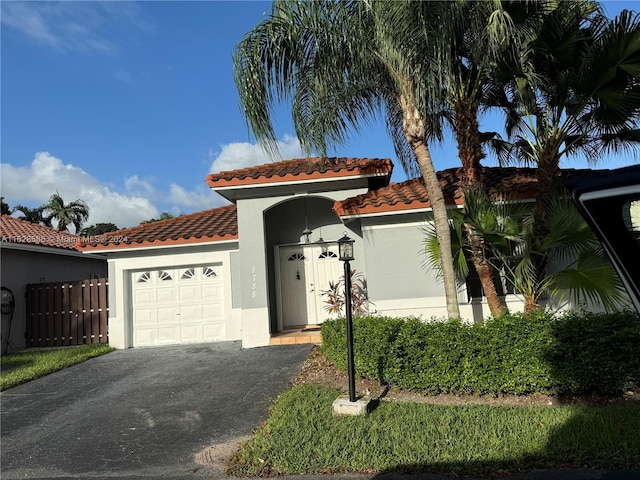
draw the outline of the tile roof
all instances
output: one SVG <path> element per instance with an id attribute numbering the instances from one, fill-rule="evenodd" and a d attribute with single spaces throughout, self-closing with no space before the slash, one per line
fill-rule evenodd
<path id="1" fill-rule="evenodd" d="M 181 245 L 231 240 L 238 239 L 237 213 L 235 204 L 217 208 L 129 228 L 106 234 L 93 237 L 83 237 L 79 243 L 79 249 L 83 251 L 110 250 L 122 248 Z"/>
<path id="2" fill-rule="evenodd" d="M 423 179 L 420 177 L 400 183 L 393 183 L 385 187 L 334 203 L 334 211 L 340 216 L 356 216 L 369 214 L 384 213 L 430 208 L 431 206 Z M 489 194 L 495 197 L 504 195 L 510 199 L 533 199 L 537 182 L 535 168 L 490 168 L 484 167 L 482 172 Z M 459 188 L 461 168 L 453 168 L 438 172 L 438 174 L 445 198 L 445 202 L 449 205 L 460 205 L 464 202 Z M 592 172 L 592 170 L 580 170 L 569 169 L 561 171 L 560 176 L 581 175 Z"/>
<path id="3" fill-rule="evenodd" d="M 213 189 L 225 187 L 236 187 L 284 182 L 288 182 L 356 176 L 390 176 L 394 165 L 389 159 L 349 158 L 342 157 L 338 158 L 306 158 L 290 160 L 249 167 L 232 171 L 226 171 L 208 175 L 206 179 L 207 184 Z"/>
<path id="4" fill-rule="evenodd" d="M 2 244 L 21 244 L 57 248 L 69 250 L 76 250 L 76 243 L 79 237 L 67 232 L 61 232 L 53 228 L 33 223 L 13 217 L 9 215 L 2 215 L 0 221 L 0 229 L 2 237 Z"/>

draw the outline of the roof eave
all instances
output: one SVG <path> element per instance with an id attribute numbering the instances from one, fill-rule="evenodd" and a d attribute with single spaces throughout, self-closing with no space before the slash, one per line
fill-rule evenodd
<path id="1" fill-rule="evenodd" d="M 238 234 L 212 237 L 157 241 L 151 242 L 147 241 L 136 244 L 125 244 L 127 243 L 104 245 L 92 246 L 86 245 L 78 247 L 83 254 L 93 254 L 134 251 L 169 248 L 191 247 L 205 245 L 221 245 L 234 243 L 238 243 Z"/>

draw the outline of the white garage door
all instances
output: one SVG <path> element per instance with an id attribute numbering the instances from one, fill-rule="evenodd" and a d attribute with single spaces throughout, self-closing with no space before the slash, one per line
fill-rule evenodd
<path id="1" fill-rule="evenodd" d="M 174 269 L 160 269 L 132 273 L 133 347 L 218 341 L 225 339 L 224 316 L 224 291 L 222 279 L 222 265 L 200 265 Z"/>

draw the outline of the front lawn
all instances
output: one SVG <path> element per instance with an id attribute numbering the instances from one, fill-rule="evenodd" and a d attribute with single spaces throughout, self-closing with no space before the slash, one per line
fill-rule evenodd
<path id="1" fill-rule="evenodd" d="M 453 473 L 459 475 L 480 475 L 498 471 L 515 472 L 536 468 L 584 467 L 640 469 L 640 403 L 620 401 L 604 406 L 553 406 L 521 407 L 486 405 L 469 405 L 459 406 L 381 401 L 368 417 L 337 417 L 332 415 L 332 403 L 340 393 L 336 389 L 315 385 L 298 385 L 286 392 L 275 402 L 268 420 L 229 462 L 228 473 L 236 475 L 272 475 L 306 473 L 355 472 Z"/>
<path id="2" fill-rule="evenodd" d="M 4 390 L 35 379 L 106 353 L 113 351 L 115 349 L 106 344 L 93 344 L 80 346 L 42 350 L 29 350 L 22 352 L 4 355 L 1 359 L 2 371 L 0 375 L 0 390 Z"/>

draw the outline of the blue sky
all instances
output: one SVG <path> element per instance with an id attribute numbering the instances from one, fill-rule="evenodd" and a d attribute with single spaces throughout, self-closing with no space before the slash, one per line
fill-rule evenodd
<path id="1" fill-rule="evenodd" d="M 81 199 L 89 204 L 91 214 L 88 224 L 107 221 L 126 228 L 166 211 L 176 214 L 193 212 L 225 204 L 224 200 L 205 186 L 206 174 L 271 161 L 254 142 L 241 115 L 232 72 L 232 50 L 239 40 L 269 12 L 270 2 L 239 1 L 141 2 L 17 2 L 4 0 L 1 5 L 1 193 L 9 205 L 39 206 L 58 190 L 66 201 Z M 374 125 L 331 154 L 340 156 L 396 158 L 382 124 Z M 276 129 L 284 159 L 302 156 L 286 108 L 278 113 Z M 437 170 L 458 165 L 455 147 L 449 142 L 431 149 Z M 610 17 L 624 8 L 637 8 L 635 2 L 604 2 Z M 600 167 L 609 168 L 634 163 L 639 159 L 629 156 L 601 162 Z M 392 180 L 401 181 L 406 178 L 398 164 Z M 565 167 L 585 167 L 581 162 L 565 162 Z M 496 164 L 490 158 L 484 164 Z"/>

